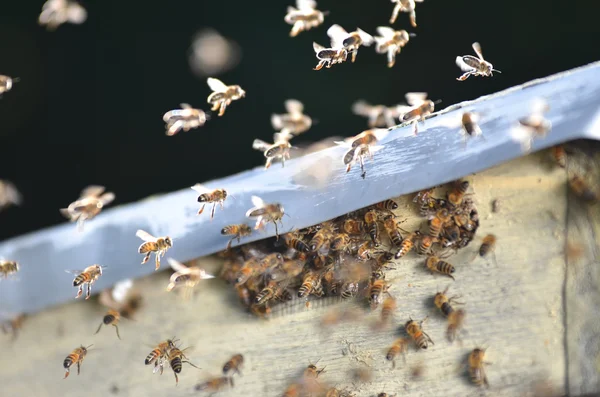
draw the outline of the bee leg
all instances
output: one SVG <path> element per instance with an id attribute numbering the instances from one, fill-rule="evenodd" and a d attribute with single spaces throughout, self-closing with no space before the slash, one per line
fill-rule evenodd
<path id="1" fill-rule="evenodd" d="M 412 26 L 412 27 L 416 28 L 417 27 L 416 18 L 416 13 L 413 9 L 413 11 L 411 11 L 409 18 L 410 18 L 410 22 Z"/>
<path id="2" fill-rule="evenodd" d="M 214 217 L 214 215 L 216 207 L 216 205 L 218 204 L 214 203 L 212 208 L 211 215 L 211 221 Z"/>
<path id="3" fill-rule="evenodd" d="M 219 102 L 218 101 L 214 103 L 211 109 L 212 112 L 213 110 L 213 112 L 217 110 L 220 106 Z"/>
<path id="4" fill-rule="evenodd" d="M 103 324 L 103 322 L 101 322 L 96 332 L 94 333 L 97 334 L 100 332 L 100 331 Z"/>
<path id="5" fill-rule="evenodd" d="M 222 200 L 220 201 L 219 202 L 221 210 L 224 210 L 224 201 Z"/>
<path id="6" fill-rule="evenodd" d="M 348 173 L 351 169 L 352 164 L 350 164 L 352 163 L 348 164 L 346 172 Z"/>
<path id="7" fill-rule="evenodd" d="M 272 158 L 267 158 L 265 166 L 265 169 L 267 169 L 271 166 Z"/>
<path id="8" fill-rule="evenodd" d="M 456 79 L 459 81 L 463 81 L 467 79 L 472 73 L 470 70 L 469 72 L 467 72 L 462 75 L 458 78 Z"/>
<path id="9" fill-rule="evenodd" d="M 142 264 L 143 264 L 147 263 L 151 255 L 151 252 L 148 252 L 143 259 L 141 263 Z"/>
<path id="10" fill-rule="evenodd" d="M 115 329 L 116 329 L 116 333 L 119 339 L 121 340 L 121 338 L 119 332 L 118 327 L 115 323 L 114 325 Z"/>
<path id="11" fill-rule="evenodd" d="M 323 61 L 319 61 L 319 62 L 315 68 L 312 69 L 314 70 L 318 70 L 322 69 L 322 68 L 324 64 L 324 62 Z"/>
<path id="12" fill-rule="evenodd" d="M 77 373 L 79 376 L 80 372 L 80 362 L 77 362 Z"/>
<path id="13" fill-rule="evenodd" d="M 220 108 L 218 116 L 222 116 L 224 114 L 227 107 L 227 103 L 226 101 L 222 101 L 220 105 Z"/>
<path id="14" fill-rule="evenodd" d="M 177 373 L 174 372 L 175 377 L 176 381 L 176 386 L 178 386 L 178 378 Z"/>
<path id="15" fill-rule="evenodd" d="M 395 23 L 401 8 L 401 4 L 398 2 L 394 8 L 389 22 L 391 24 Z"/>
<path id="16" fill-rule="evenodd" d="M 156 252 L 155 257 L 155 271 L 157 271 L 160 267 L 160 252 Z"/>
<path id="17" fill-rule="evenodd" d="M 424 334 L 429 341 L 433 345 L 435 344 L 428 334 L 423 331 L 422 330 L 423 336 Z"/>
<path id="18" fill-rule="evenodd" d="M 230 250 L 232 243 L 235 238 L 236 237 L 232 238 L 231 238 L 228 243 L 226 247 L 226 251 Z M 239 244 L 239 241 L 238 242 Z"/>
<path id="19" fill-rule="evenodd" d="M 83 284 L 79 286 L 78 292 L 76 296 L 76 299 L 80 297 L 82 295 L 83 291 Z"/>
<path id="20" fill-rule="evenodd" d="M 282 168 L 284 168 L 285 164 L 285 155 L 281 157 Z"/>
<path id="21" fill-rule="evenodd" d="M 352 52 L 352 58 L 351 62 L 354 63 L 357 56 L 357 50 L 356 50 Z"/>
<path id="22" fill-rule="evenodd" d="M 91 283 L 88 283 L 87 286 L 86 295 L 85 299 L 88 300 L 91 295 Z"/>
<path id="23" fill-rule="evenodd" d="M 203 213 L 204 209 L 206 204 L 203 204 L 201 208 L 199 210 L 197 214 L 199 215 Z"/>
<path id="24" fill-rule="evenodd" d="M 70 370 L 68 367 L 65 372 L 65 375 L 63 379 L 65 379 L 69 376 L 70 372 Z"/>
<path id="25" fill-rule="evenodd" d="M 278 232 L 278 227 L 277 222 L 274 222 L 276 234 L 276 239 L 277 241 L 279 237 Z"/>

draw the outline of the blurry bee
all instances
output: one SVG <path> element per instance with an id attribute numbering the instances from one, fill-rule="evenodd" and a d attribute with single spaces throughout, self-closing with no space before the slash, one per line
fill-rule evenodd
<path id="1" fill-rule="evenodd" d="M 436 238 L 431 238 L 433 237 L 427 235 L 423 235 L 418 239 L 417 252 L 420 255 L 425 255 L 429 253 L 433 244 L 437 242 L 439 240 Z"/>
<path id="2" fill-rule="evenodd" d="M 470 185 L 468 181 L 457 181 L 453 183 L 451 190 L 448 191 L 447 195 L 447 199 L 450 204 L 456 207 L 460 206 L 467 191 Z"/>
<path id="3" fill-rule="evenodd" d="M 287 387 L 282 396 L 283 397 L 298 397 L 302 395 L 303 388 L 302 384 L 298 383 L 292 383 Z"/>
<path id="4" fill-rule="evenodd" d="M 394 67 L 396 55 L 400 53 L 402 48 L 408 43 L 411 36 L 406 30 L 400 30 L 396 31 L 390 27 L 380 26 L 376 28 L 380 36 L 375 36 L 374 39 L 376 43 L 375 51 L 379 54 L 387 54 L 388 68 Z"/>
<path id="5" fill-rule="evenodd" d="M 447 275 L 448 276 L 455 280 L 454 276 L 451 275 L 456 271 L 453 265 L 447 262 L 442 260 L 435 256 L 429 256 L 426 262 L 426 266 L 429 271 L 433 274 L 435 272 Z"/>
<path id="6" fill-rule="evenodd" d="M 234 386 L 233 378 L 225 376 L 220 377 L 215 377 L 208 380 L 202 383 L 196 385 L 194 388 L 195 391 L 202 391 L 206 390 L 210 391 L 214 393 L 223 389 L 229 385 L 232 387 Z"/>
<path id="7" fill-rule="evenodd" d="M 327 30 L 327 34 L 330 38 L 332 48 L 344 48 L 347 52 L 352 54 L 352 61 L 354 64 L 360 46 L 369 46 L 373 44 L 374 40 L 373 36 L 372 36 L 359 28 L 357 30 L 350 33 L 346 32 L 340 25 L 334 24 Z"/>
<path id="8" fill-rule="evenodd" d="M 13 83 L 18 82 L 21 80 L 18 78 L 12 78 L 8 76 L 2 75 L 0 75 L 0 96 L 4 93 L 9 91 L 13 88 Z"/>
<path id="9" fill-rule="evenodd" d="M 117 310 L 109 309 L 107 313 L 104 315 L 103 320 L 100 324 L 95 334 L 99 333 L 102 327 L 102 325 L 113 325 L 115 328 L 118 338 L 121 339 L 119 333 L 118 327 L 118 323 L 120 319 L 120 314 Z"/>
<path id="10" fill-rule="evenodd" d="M 79 287 L 76 299 L 82 295 L 84 286 L 87 285 L 86 295 L 85 300 L 89 299 L 91 292 L 91 286 L 102 274 L 103 269 L 107 267 L 95 264 L 87 267 L 83 270 L 64 270 L 68 273 L 75 274 L 76 276 L 73 281 L 73 287 Z"/>
<path id="11" fill-rule="evenodd" d="M 170 278 L 169 283 L 166 289 L 168 293 L 177 287 L 185 287 L 187 291 L 191 292 L 196 285 L 203 279 L 211 279 L 215 277 L 213 275 L 207 274 L 205 270 L 193 265 L 189 267 L 171 258 L 167 258 L 171 267 L 174 271 Z"/>
<path id="12" fill-rule="evenodd" d="M 281 133 L 274 133 L 274 143 L 270 144 L 259 139 L 254 139 L 252 146 L 253 149 L 261 151 L 266 159 L 265 168 L 266 170 L 270 167 L 273 160 L 280 159 L 281 161 L 282 167 L 284 167 L 286 159 L 290 160 L 290 150 L 292 147 L 288 140 L 293 137 L 290 135 L 285 135 Z"/>
<path id="13" fill-rule="evenodd" d="M 170 365 L 173 370 L 176 380 L 176 384 L 178 384 L 178 375 L 182 370 L 182 364 L 186 363 L 198 369 L 198 367 L 189 361 L 183 352 L 189 348 L 181 349 L 173 347 L 167 351 L 167 359 Z"/>
<path id="14" fill-rule="evenodd" d="M 18 262 L 14 261 L 4 260 L 0 260 L 0 279 L 3 278 L 5 279 L 12 275 L 17 273 L 20 269 Z"/>
<path id="15" fill-rule="evenodd" d="M 382 304 L 381 316 L 380 321 L 381 324 L 385 324 L 389 322 L 392 318 L 393 314 L 397 307 L 397 303 L 395 298 L 388 293 L 388 295 Z"/>
<path id="16" fill-rule="evenodd" d="M 416 135 L 418 131 L 418 121 L 424 122 L 426 117 L 432 114 L 435 108 L 435 103 L 427 98 L 427 93 L 423 92 L 410 92 L 405 95 L 407 102 L 411 107 L 411 110 L 405 113 L 402 117 L 401 121 L 406 123 L 413 122 L 413 133 Z"/>
<path id="17" fill-rule="evenodd" d="M 159 237 L 155 237 L 144 231 L 140 229 L 136 231 L 136 236 L 145 241 L 138 247 L 138 253 L 142 254 L 146 254 L 141 263 L 141 264 L 145 264 L 149 259 L 152 253 L 155 253 L 155 270 L 158 270 L 160 267 L 160 257 L 165 255 L 168 249 L 172 247 L 173 243 L 171 238 L 169 236 Z"/>
<path id="18" fill-rule="evenodd" d="M 198 212 L 198 215 L 202 214 L 207 203 L 213 203 L 211 214 L 211 219 L 213 219 L 215 211 L 216 206 L 218 203 L 223 211 L 224 207 L 223 204 L 229 195 L 225 189 L 217 189 L 211 190 L 207 188 L 200 184 L 196 184 L 190 188 L 201 194 L 197 198 L 198 203 L 203 203 L 201 207 Z"/>
<path id="19" fill-rule="evenodd" d="M 380 237 L 380 233 L 378 223 L 378 217 L 376 211 L 372 210 L 366 212 L 364 216 L 365 225 L 368 232 L 373 242 L 375 247 L 377 247 L 381 245 Z"/>
<path id="20" fill-rule="evenodd" d="M 483 57 L 481 47 L 478 42 L 473 42 L 472 47 L 478 57 L 475 57 L 470 55 L 460 56 L 456 57 L 456 65 L 465 73 L 456 79 L 459 81 L 464 81 L 470 76 L 482 76 L 486 77 L 493 76 L 493 72 L 501 73 L 499 70 L 493 69 L 493 65 L 485 60 Z"/>
<path id="21" fill-rule="evenodd" d="M 434 297 L 434 304 L 443 314 L 448 320 L 447 337 L 450 342 L 454 341 L 463 324 L 466 313 L 463 309 L 455 310 L 451 305 L 453 302 L 457 304 L 463 304 L 462 302 L 458 302 L 455 300 L 460 298 L 460 296 L 453 296 L 449 298 L 446 295 L 449 288 L 448 286 L 443 292 L 438 292 Z"/>
<path id="22" fill-rule="evenodd" d="M 341 253 L 347 251 L 351 243 L 351 241 L 350 236 L 346 233 L 339 233 L 335 235 L 334 235 L 331 240 L 330 249 Z"/>
<path id="23" fill-rule="evenodd" d="M 271 119 L 271 123 L 274 129 L 281 132 L 285 136 L 297 136 L 307 131 L 311 127 L 312 123 L 311 117 L 303 113 L 304 106 L 300 101 L 293 99 L 285 100 L 285 107 L 288 113 L 286 114 L 272 114 Z"/>
<path id="24" fill-rule="evenodd" d="M 463 212 L 463 213 L 455 215 L 454 215 L 453 219 L 456 225 L 463 228 L 468 231 L 472 231 L 477 228 L 477 223 L 473 221 L 469 215 L 469 214 Z"/>
<path id="25" fill-rule="evenodd" d="M 289 6 L 287 9 L 287 13 L 284 20 L 287 24 L 293 25 L 290 33 L 290 37 L 296 37 L 300 32 L 309 30 L 309 29 L 317 27 L 324 22 L 324 18 L 328 13 L 327 11 L 323 12 L 316 9 L 317 3 L 313 0 L 296 0 L 296 8 Z"/>
<path id="26" fill-rule="evenodd" d="M 9 180 L 0 180 L 0 210 L 11 205 L 20 205 L 22 202 L 22 196 L 13 184 Z M 0 91 L 1 89 L 1 76 L 0 77 Z M 1 90 L 0 93 L 1 96 Z"/>
<path id="27" fill-rule="evenodd" d="M 392 260 L 394 259 L 394 255 L 390 252 L 384 251 L 375 256 L 375 264 L 372 265 L 373 269 L 373 270 L 377 271 L 385 268 L 386 269 L 392 268 L 394 267 L 389 265 L 393 265 Z"/>
<path id="28" fill-rule="evenodd" d="M 419 322 L 417 322 L 411 319 L 405 324 L 405 329 L 408 334 L 420 349 L 427 349 L 429 343 L 434 344 L 429 335 L 425 333 L 422 329 L 422 324 L 427 320 L 427 316 L 426 318 Z"/>
<path id="29" fill-rule="evenodd" d="M 158 344 L 147 356 L 145 360 L 145 365 L 155 364 L 153 372 L 156 373 L 160 369 L 161 376 L 163 372 L 163 358 L 165 358 L 170 350 L 176 347 L 174 343 L 178 340 L 173 337 L 172 339 L 168 339 Z"/>
<path id="30" fill-rule="evenodd" d="M 411 377 L 415 380 L 421 379 L 424 375 L 425 371 L 425 368 L 422 362 L 420 362 L 415 365 L 411 367 L 411 372 L 410 370 Z"/>
<path id="31" fill-rule="evenodd" d="M 405 362 L 406 360 L 405 355 L 408 350 L 408 346 L 410 339 L 403 337 L 399 337 L 401 338 L 396 339 L 392 345 L 388 350 L 386 354 L 386 358 L 388 361 L 392 361 L 393 368 L 395 368 L 396 364 L 395 360 L 398 355 L 401 354 L 403 355 Z"/>
<path id="32" fill-rule="evenodd" d="M 568 183 L 571 190 L 575 195 L 584 201 L 594 203 L 600 200 L 600 193 L 596 192 L 581 176 L 575 175 L 569 179 Z"/>
<path id="33" fill-rule="evenodd" d="M 413 199 L 413 202 L 418 203 L 428 203 L 433 199 L 432 196 L 433 192 L 435 188 L 429 188 L 431 189 L 426 189 L 418 192 Z"/>
<path id="34" fill-rule="evenodd" d="M 72 222 L 77 220 L 78 230 L 81 231 L 85 220 L 90 220 L 100 213 L 103 207 L 111 203 L 115 198 L 114 193 L 110 192 L 103 193 L 106 189 L 102 186 L 91 185 L 87 187 L 82 191 L 79 199 L 69 205 L 68 208 L 64 208 L 60 209 L 61 214 L 67 218 Z"/>
<path id="35" fill-rule="evenodd" d="M 374 273 L 371 279 L 369 290 L 369 299 L 372 310 L 376 309 L 379 304 L 383 302 L 383 294 L 386 293 L 390 286 L 385 280 L 385 274 L 381 271 L 379 271 Z"/>
<path id="36" fill-rule="evenodd" d="M 535 138 L 544 138 L 552 126 L 551 122 L 544 117 L 544 114 L 549 110 L 549 106 L 545 100 L 539 98 L 533 101 L 530 114 L 518 120 L 518 124 L 511 129 L 510 133 L 512 140 L 520 144 L 523 152 L 528 153 L 531 149 L 532 143 Z"/>
<path id="37" fill-rule="evenodd" d="M 278 203 L 266 203 L 260 198 L 253 195 L 251 199 L 254 206 L 246 212 L 246 217 L 257 218 L 255 229 L 262 229 L 266 223 L 270 222 L 274 223 L 277 239 L 279 238 L 278 231 L 278 222 L 280 223 L 285 213 L 282 205 Z"/>
<path id="38" fill-rule="evenodd" d="M 332 310 L 322 316 L 320 323 L 321 323 L 321 326 L 325 327 L 337 325 L 343 322 L 359 321 L 363 317 L 363 313 L 359 308 L 346 308 L 341 310 L 337 309 Z"/>
<path id="39" fill-rule="evenodd" d="M 394 215 L 389 215 L 384 218 L 383 223 L 384 228 L 390 239 L 390 240 L 394 246 L 399 247 L 402 245 L 403 238 L 399 230 L 398 223 L 395 219 Z"/>
<path id="40" fill-rule="evenodd" d="M 249 308 L 251 313 L 255 315 L 260 318 L 265 318 L 265 319 L 270 317 L 272 311 L 270 307 L 267 305 L 256 304 L 252 304 Z"/>
<path id="41" fill-rule="evenodd" d="M 306 379 L 316 379 L 321 373 L 325 372 L 325 367 L 320 368 L 317 368 L 316 364 L 310 364 L 308 365 L 303 374 L 303 378 Z"/>
<path id="42" fill-rule="evenodd" d="M 492 234 L 488 234 L 483 238 L 483 242 L 479 248 L 478 253 L 480 257 L 484 257 L 491 253 L 494 255 L 494 262 L 496 262 L 495 255 L 496 236 Z"/>
<path id="43" fill-rule="evenodd" d="M 461 117 L 461 121 L 462 131 L 465 138 L 465 144 L 467 136 L 472 138 L 479 137 L 479 136 L 483 137 L 481 129 L 478 124 L 479 118 L 479 114 L 472 112 L 464 112 Z"/>
<path id="44" fill-rule="evenodd" d="M 491 207 L 493 213 L 497 213 L 500 211 L 501 205 L 501 200 L 499 199 L 494 199 L 491 204 L 492 209 Z"/>
<path id="45" fill-rule="evenodd" d="M 409 13 L 410 22 L 412 27 L 417 27 L 416 20 L 416 14 L 415 10 L 416 6 L 415 2 L 422 2 L 425 0 L 393 0 L 391 2 L 396 4 L 392 13 L 390 20 L 390 25 L 396 22 L 397 17 L 400 12 Z"/>
<path id="46" fill-rule="evenodd" d="M 242 285 L 236 285 L 235 288 L 241 303 L 245 306 L 248 307 L 252 304 L 250 292 L 246 286 Z"/>
<path id="47" fill-rule="evenodd" d="M 223 375 L 227 375 L 229 371 L 233 371 L 241 375 L 240 369 L 243 364 L 244 360 L 244 358 L 242 354 L 237 354 L 229 358 L 231 359 L 227 361 L 223 367 Z"/>
<path id="48" fill-rule="evenodd" d="M 383 392 L 380 393 L 376 396 L 379 397 L 396 397 L 396 394 L 391 395 L 387 393 Z M 416 0 L 414 1 L 418 1 L 420 0 Z M 409 0 L 411 1 L 413 0 Z"/>
<path id="49" fill-rule="evenodd" d="M 271 280 L 256 296 L 254 300 L 255 304 L 263 304 L 272 299 L 277 295 L 280 295 L 284 289 L 282 287 L 277 281 Z"/>
<path id="50" fill-rule="evenodd" d="M 320 279 L 319 274 L 313 271 L 307 271 L 303 277 L 302 284 L 299 289 L 297 294 L 299 298 L 307 297 L 309 294 L 313 293 L 313 291 L 317 290 L 320 284 Z"/>
<path id="51" fill-rule="evenodd" d="M 311 251 L 310 247 L 301 239 L 298 232 L 290 232 L 282 236 L 284 244 L 289 248 L 291 248 L 299 252 L 307 253 Z"/>
<path id="52" fill-rule="evenodd" d="M 400 246 L 400 249 L 396 252 L 395 257 L 395 259 L 398 259 L 404 256 L 410 252 L 414 247 L 415 242 L 421 237 L 421 233 L 417 231 L 412 233 L 402 240 L 402 242 Z"/>
<path id="53" fill-rule="evenodd" d="M 44 4 L 41 12 L 38 18 L 38 23 L 41 25 L 45 25 L 48 31 L 53 31 L 64 23 L 81 24 L 87 19 L 87 11 L 77 2 L 69 0 L 47 0 Z"/>
<path id="54" fill-rule="evenodd" d="M 229 241 L 226 247 L 226 250 L 230 250 L 233 240 L 237 239 L 239 245 L 241 237 L 245 237 L 251 235 L 252 231 L 251 227 L 245 224 L 235 224 L 233 225 L 229 225 L 224 227 L 221 231 L 221 235 L 229 235 L 233 236 Z"/>
<path id="55" fill-rule="evenodd" d="M 347 234 L 354 235 L 360 235 L 364 233 L 365 231 L 365 225 L 364 221 L 361 221 L 349 218 L 344 221 L 343 225 L 343 229 Z"/>
<path id="56" fill-rule="evenodd" d="M 566 153 L 564 147 L 561 145 L 557 145 L 551 148 L 551 153 L 554 160 L 556 164 L 562 168 L 566 168 Z"/>
<path id="57" fill-rule="evenodd" d="M 207 102 L 212 105 L 211 111 L 219 110 L 218 116 L 222 116 L 227 108 L 231 103 L 231 102 L 245 97 L 245 91 L 238 85 L 232 85 L 228 86 L 218 79 L 208 77 L 207 83 L 213 92 L 207 97 Z"/>
<path id="58" fill-rule="evenodd" d="M 292 279 L 301 274 L 304 268 L 307 259 L 301 257 L 297 259 L 285 259 L 281 265 L 278 265 L 276 269 L 271 273 L 270 278 L 274 280 L 277 279 L 277 280 Z"/>
<path id="59" fill-rule="evenodd" d="M 101 291 L 99 298 L 99 302 L 104 306 L 115 311 L 119 312 L 120 316 L 125 318 L 132 319 L 134 314 L 142 306 L 142 297 L 139 293 L 132 289 L 133 283 L 129 278 L 116 283 L 112 288 Z"/>
<path id="60" fill-rule="evenodd" d="M 366 172 L 364 166 L 364 161 L 367 155 L 373 161 L 373 153 L 384 148 L 381 145 L 377 146 L 363 145 L 350 149 L 344 156 L 343 161 L 347 168 L 346 172 L 350 172 L 352 165 L 358 161 L 360 165 L 361 169 L 361 177 L 365 180 Z"/>
<path id="61" fill-rule="evenodd" d="M 353 104 L 352 111 L 354 114 L 368 118 L 368 124 L 369 128 L 373 129 L 377 127 L 387 127 L 389 128 L 396 125 L 395 119 L 400 118 L 410 107 L 399 105 L 389 107 L 382 105 L 371 105 L 362 99 Z"/>
<path id="62" fill-rule="evenodd" d="M 241 50 L 239 44 L 230 38 L 225 37 L 215 30 L 211 28 L 203 28 L 194 35 L 188 54 L 188 62 L 193 73 L 202 78 L 222 74 L 234 68 L 239 64 L 241 57 Z"/>
<path id="63" fill-rule="evenodd" d="M 331 68 L 332 65 L 343 63 L 347 58 L 348 52 L 343 48 L 327 48 L 313 41 L 313 47 L 316 56 L 319 61 L 317 65 L 313 70 L 321 70 L 324 66 L 327 68 Z"/>
<path id="64" fill-rule="evenodd" d="M 65 373 L 64 380 L 69 376 L 70 372 L 70 368 L 73 364 L 77 364 L 77 374 L 80 375 L 80 367 L 89 349 L 92 345 L 85 347 L 83 345 L 77 348 L 76 348 L 64 359 L 63 366 L 66 372 Z"/>
<path id="65" fill-rule="evenodd" d="M 353 381 L 355 382 L 362 383 L 367 383 L 372 381 L 373 379 L 373 371 L 371 368 L 362 366 L 358 368 L 354 368 L 351 372 Z"/>
<path id="66" fill-rule="evenodd" d="M 469 354 L 468 361 L 469 373 L 472 383 L 478 386 L 484 386 L 489 387 L 489 385 L 485 371 L 484 365 L 492 364 L 484 361 L 486 349 L 476 348 Z"/>
<path id="67" fill-rule="evenodd" d="M 243 266 L 238 270 L 235 280 L 237 286 L 246 283 L 249 279 L 259 272 L 260 268 L 260 262 L 256 257 L 252 257 L 244 262 Z"/>
<path id="68" fill-rule="evenodd" d="M 166 136 L 173 136 L 182 130 L 186 132 L 204 125 L 207 119 L 205 112 L 200 109 L 195 109 L 186 103 L 181 103 L 180 105 L 182 109 L 177 109 L 166 112 L 163 117 L 163 120 L 166 124 Z"/>
<path id="69" fill-rule="evenodd" d="M 3 332 L 5 334 L 11 333 L 13 342 L 17 338 L 19 330 L 21 329 L 25 320 L 27 316 L 25 313 L 18 314 L 9 319 L 5 320 L 3 319 L 4 315 L 0 311 L 0 328 Z"/>
<path id="70" fill-rule="evenodd" d="M 341 390 L 334 387 L 329 389 L 328 389 L 325 395 L 325 397 L 355 397 L 355 394 L 352 393 L 346 390 Z"/>

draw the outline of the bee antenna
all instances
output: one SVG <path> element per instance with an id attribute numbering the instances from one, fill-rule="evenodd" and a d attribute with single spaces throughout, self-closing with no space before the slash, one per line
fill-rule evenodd
<path id="1" fill-rule="evenodd" d="M 434 100 L 434 104 L 436 104 L 436 105 L 443 102 L 441 101 L 443 100 L 439 99 L 435 101 Z"/>
<path id="2" fill-rule="evenodd" d="M 93 346 L 93 344 L 90 345 L 85 348 L 86 350 Z"/>
<path id="3" fill-rule="evenodd" d="M 493 72 L 502 73 L 500 70 L 492 69 Z"/>
<path id="4" fill-rule="evenodd" d="M 415 33 L 409 33 L 409 37 L 417 37 L 417 34 Z"/>

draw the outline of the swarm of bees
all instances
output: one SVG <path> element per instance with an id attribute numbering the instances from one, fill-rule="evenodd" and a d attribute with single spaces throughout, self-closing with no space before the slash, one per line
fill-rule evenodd
<path id="1" fill-rule="evenodd" d="M 96 185 L 92 185 L 85 188 L 81 193 L 79 199 L 72 203 L 66 208 L 60 209 L 61 214 L 67 218 L 72 222 L 77 222 L 77 226 L 79 231 L 83 230 L 84 221 L 92 219 L 100 213 L 104 207 L 112 202 L 116 198 L 113 192 L 105 192 L 105 187 Z"/>

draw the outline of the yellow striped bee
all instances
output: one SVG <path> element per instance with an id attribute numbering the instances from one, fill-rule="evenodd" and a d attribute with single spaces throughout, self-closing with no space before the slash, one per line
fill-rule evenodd
<path id="1" fill-rule="evenodd" d="M 212 190 L 207 188 L 200 184 L 196 184 L 190 188 L 201 194 L 198 197 L 197 202 L 202 203 L 202 207 L 198 210 L 198 215 L 202 214 L 206 205 L 207 204 L 214 203 L 211 212 L 211 221 L 214 217 L 215 209 L 218 203 L 223 211 L 224 207 L 223 204 L 229 195 L 225 189 L 216 189 Z"/>
<path id="2" fill-rule="evenodd" d="M 245 91 L 238 85 L 232 85 L 228 86 L 218 79 L 208 77 L 207 83 L 213 92 L 208 96 L 207 102 L 212 105 L 211 111 L 219 110 L 218 116 L 222 116 L 227 108 L 231 103 L 231 102 L 245 97 Z"/>
<path id="3" fill-rule="evenodd" d="M 91 285 L 102 275 L 102 271 L 107 267 L 95 264 L 87 267 L 83 270 L 64 270 L 68 273 L 75 274 L 76 276 L 73 281 L 73 287 L 79 287 L 76 299 L 82 295 L 84 286 L 87 285 L 86 295 L 85 300 L 89 299 L 91 292 Z"/>
<path id="4" fill-rule="evenodd" d="M 88 350 L 92 345 L 85 347 L 83 345 L 73 350 L 64 360 L 63 365 L 66 371 L 64 378 L 65 380 L 69 376 L 70 372 L 70 368 L 73 364 L 77 364 L 77 374 L 80 375 L 80 367 L 84 359 L 87 354 Z"/>
<path id="5" fill-rule="evenodd" d="M 155 237 L 148 233 L 140 229 L 136 231 L 136 236 L 145 241 L 138 247 L 138 253 L 145 255 L 141 263 L 144 264 L 148 261 L 152 253 L 155 253 L 155 270 L 158 270 L 160 267 L 160 257 L 165 255 L 168 249 L 172 247 L 173 243 L 172 239 L 168 236 L 160 237 Z"/>

